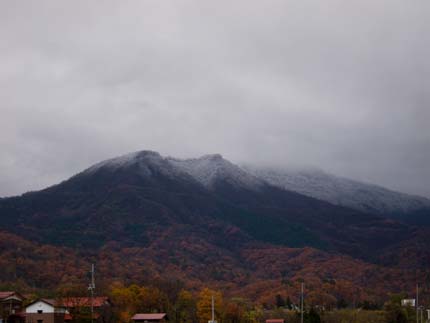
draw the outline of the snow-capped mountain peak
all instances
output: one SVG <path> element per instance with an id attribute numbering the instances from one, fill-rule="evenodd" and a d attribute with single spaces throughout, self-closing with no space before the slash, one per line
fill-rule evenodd
<path id="1" fill-rule="evenodd" d="M 107 168 L 116 169 L 128 166 L 140 162 L 138 161 L 150 160 L 154 161 L 162 159 L 161 155 L 157 152 L 146 150 L 135 152 L 130 153 L 117 157 L 105 160 L 98 163 L 92 166 L 84 171 L 90 173 L 102 168 Z"/>
<path id="2" fill-rule="evenodd" d="M 263 185 L 263 181 L 251 174 L 247 172 L 238 166 L 225 159 L 219 154 L 212 154 L 210 155 L 205 155 L 199 158 L 184 159 L 168 158 L 169 162 L 173 165 L 191 176 L 201 184 L 208 188 L 212 188 L 217 180 L 222 180 L 226 181 L 230 184 L 236 186 L 254 190 L 259 188 Z"/>
<path id="3" fill-rule="evenodd" d="M 167 159 L 162 156 L 157 152 L 148 150 L 143 150 L 136 152 L 130 153 L 114 158 L 103 161 L 92 166 L 83 172 L 87 174 L 90 174 L 102 169 L 104 170 L 113 171 L 133 167 L 136 172 L 139 176 L 147 177 L 153 175 L 154 171 L 169 177 L 177 177 L 185 174 L 177 169 L 168 162 Z"/>
<path id="4" fill-rule="evenodd" d="M 198 158 L 182 159 L 171 157 L 164 157 L 157 152 L 145 150 L 131 153 L 118 157 L 106 160 L 96 164 L 84 171 L 84 173 L 89 174 L 94 173 L 101 169 L 111 171 L 132 167 L 137 174 L 144 177 L 151 176 L 155 171 L 170 177 L 191 177 L 198 182 L 207 188 L 212 189 L 214 185 L 218 180 L 222 180 L 234 186 L 255 190 L 262 186 L 264 182 L 236 165 L 225 159 L 219 154 L 209 154 Z"/>

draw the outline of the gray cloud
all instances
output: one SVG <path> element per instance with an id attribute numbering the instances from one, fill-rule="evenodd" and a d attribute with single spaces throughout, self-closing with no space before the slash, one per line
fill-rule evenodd
<path id="1" fill-rule="evenodd" d="M 0 2 L 0 196 L 16 194 L 53 184 L 102 159 L 141 149 L 153 149 L 165 154 L 183 157 L 219 152 L 232 161 L 290 165 L 314 165 L 337 174 L 384 185 L 401 191 L 430 196 L 430 93 L 428 89 L 430 74 L 430 44 L 430 3 L 426 1 L 352 1 L 332 0 L 321 2 L 307 0 L 285 1 L 126 1 L 33 1 Z"/>

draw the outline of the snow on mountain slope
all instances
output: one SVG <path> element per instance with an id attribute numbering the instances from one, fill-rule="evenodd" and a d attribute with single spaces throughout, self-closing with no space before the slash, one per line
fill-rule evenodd
<path id="1" fill-rule="evenodd" d="M 211 189 L 216 180 L 225 180 L 230 184 L 239 187 L 255 190 L 264 185 L 264 182 L 253 175 L 225 159 L 220 154 L 214 154 L 212 155 L 207 155 L 199 158 L 185 159 L 168 158 L 168 161 L 174 166 L 192 176 L 196 180 L 206 187 Z"/>
<path id="2" fill-rule="evenodd" d="M 422 210 L 430 210 L 430 199 L 400 193 L 375 185 L 367 184 L 329 174 L 320 170 L 310 169 L 301 170 L 266 168 L 247 166 L 240 167 L 225 159 L 219 154 L 208 155 L 198 158 L 182 159 L 161 156 L 158 152 L 150 151 L 139 151 L 101 162 L 87 169 L 84 173 L 91 173 L 101 169 L 117 170 L 124 167 L 134 167 L 140 176 L 150 176 L 155 172 L 174 178 L 183 177 L 191 178 L 198 182 L 208 189 L 212 189 L 215 184 L 219 179 L 234 186 L 254 190 L 258 190 L 267 183 L 271 185 L 329 202 L 333 204 L 352 208 L 366 212 L 388 215 L 399 215 Z"/>
<path id="3" fill-rule="evenodd" d="M 430 200 L 425 198 L 406 194 L 393 191 L 376 185 L 368 184 L 332 175 L 319 170 L 312 169 L 304 170 L 285 170 L 270 168 L 261 168 L 246 166 L 243 168 L 272 185 L 296 192 L 335 204 L 356 209 L 362 211 L 380 214 L 402 214 L 426 208 L 430 208 Z"/>
<path id="4" fill-rule="evenodd" d="M 137 168 L 139 175 L 146 177 L 152 175 L 154 171 L 156 171 L 168 177 L 177 177 L 185 174 L 183 172 L 172 165 L 162 156 L 157 152 L 146 150 L 131 153 L 121 156 L 103 161 L 95 164 L 83 172 L 88 174 L 95 172 L 100 169 L 107 169 L 115 171 L 119 169 L 133 166 Z"/>
<path id="5" fill-rule="evenodd" d="M 255 190 L 266 183 L 225 159 L 219 154 L 206 155 L 199 158 L 181 159 L 170 157 L 163 157 L 158 152 L 150 151 L 141 151 L 131 153 L 118 157 L 106 160 L 96 164 L 84 171 L 85 174 L 93 173 L 101 169 L 106 169 L 114 171 L 126 167 L 136 167 L 140 176 L 150 176 L 155 171 L 170 177 L 179 177 L 190 176 L 205 187 L 211 189 L 217 180 L 223 180 L 234 186 Z"/>

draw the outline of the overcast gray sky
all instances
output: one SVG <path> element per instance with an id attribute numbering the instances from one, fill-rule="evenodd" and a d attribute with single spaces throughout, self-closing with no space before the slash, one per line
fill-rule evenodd
<path id="1" fill-rule="evenodd" d="M 51 185 L 72 175 L 100 160 L 136 150 L 149 149 L 180 158 L 218 152 L 234 162 L 252 162 L 281 165 L 312 165 L 340 175 L 375 183 L 406 192 L 430 196 L 430 1 L 380 0 L 215 1 L 149 0 L 123 1 L 15 1 L 0 1 L 0 196 L 17 194 Z"/>

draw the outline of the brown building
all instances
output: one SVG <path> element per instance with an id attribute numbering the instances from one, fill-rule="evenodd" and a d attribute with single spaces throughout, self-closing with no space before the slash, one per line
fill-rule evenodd
<path id="1" fill-rule="evenodd" d="M 164 313 L 138 313 L 133 316 L 132 319 L 133 322 L 137 322 L 156 323 L 162 323 L 166 322 L 167 318 L 166 314 Z"/>
<path id="2" fill-rule="evenodd" d="M 59 306 L 55 300 L 49 299 L 40 299 L 33 302 L 26 306 L 25 313 L 25 323 L 65 323 L 69 317 L 67 310 L 63 306 Z"/>
<path id="3" fill-rule="evenodd" d="M 26 299 L 21 294 L 13 291 L 0 291 L 0 322 L 16 323 L 20 323 L 24 322 L 24 317 L 22 313 L 23 308 L 22 307 L 23 301 Z"/>

